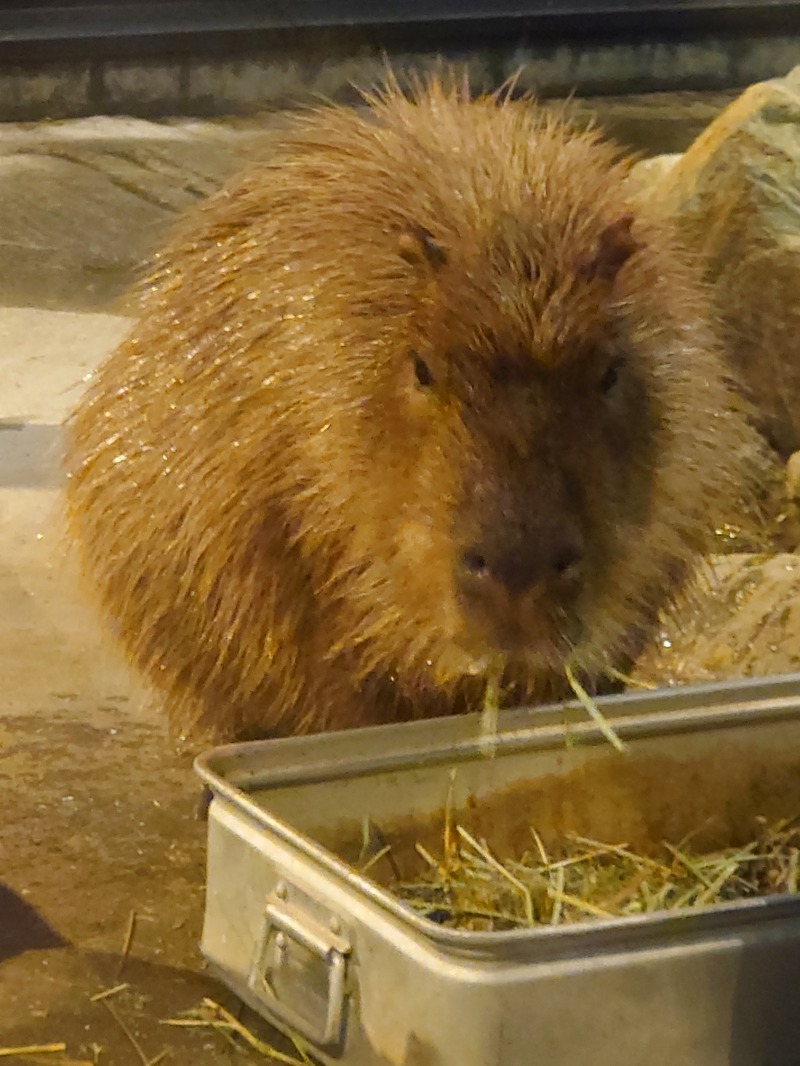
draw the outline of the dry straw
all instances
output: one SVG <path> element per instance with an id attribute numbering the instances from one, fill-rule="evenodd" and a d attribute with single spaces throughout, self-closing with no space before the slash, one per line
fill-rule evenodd
<path id="1" fill-rule="evenodd" d="M 441 924 L 465 930 L 490 931 L 629 917 L 663 911 L 678 911 L 779 893 L 797 893 L 800 846 L 800 819 L 787 819 L 769 827 L 761 820 L 756 838 L 744 846 L 705 852 L 692 850 L 689 839 L 675 845 L 664 843 L 650 855 L 638 854 L 626 846 L 569 834 L 556 854 L 548 854 L 537 832 L 531 827 L 531 847 L 518 857 L 498 857 L 486 841 L 477 839 L 454 820 L 449 804 L 446 811 L 441 855 L 435 856 L 417 844 L 423 868 L 415 880 L 394 882 L 391 889 L 409 905 Z"/>

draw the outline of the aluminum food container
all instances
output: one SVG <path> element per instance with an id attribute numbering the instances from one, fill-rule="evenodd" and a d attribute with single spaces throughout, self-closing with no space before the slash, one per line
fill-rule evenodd
<path id="1" fill-rule="evenodd" d="M 502 842 L 532 824 L 546 836 L 568 831 L 633 846 L 649 839 L 677 841 L 698 828 L 719 845 L 751 839 L 753 815 L 774 819 L 800 814 L 800 674 L 733 685 L 696 686 L 599 700 L 603 713 L 628 745 L 624 755 L 611 748 L 579 708 L 558 706 L 502 713 L 496 756 L 482 755 L 477 715 L 213 749 L 197 760 L 197 771 L 210 788 L 207 897 L 202 949 L 215 973 L 249 1005 L 285 1032 L 299 1034 L 323 1063 L 361 1066 L 796 1066 L 800 1063 L 800 899 L 778 895 L 684 912 L 507 932 L 471 932 L 448 929 L 413 911 L 356 867 L 365 815 L 394 846 L 400 863 L 416 839 L 435 850 L 448 788 L 459 817 L 471 820 L 476 833 Z"/>

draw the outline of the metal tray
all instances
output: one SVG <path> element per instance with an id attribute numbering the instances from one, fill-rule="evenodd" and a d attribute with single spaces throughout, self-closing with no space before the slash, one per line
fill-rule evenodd
<path id="1" fill-rule="evenodd" d="M 503 712 L 495 758 L 481 755 L 477 715 L 218 748 L 199 757 L 195 768 L 214 796 L 209 811 L 207 897 L 202 949 L 212 968 L 242 999 L 284 1031 L 301 1034 L 323 1063 L 347 1066 L 574 1066 L 798 1066 L 800 1062 L 800 899 L 783 895 L 710 907 L 700 912 L 653 915 L 562 927 L 487 933 L 449 930 L 414 912 L 352 866 L 366 814 L 393 843 L 421 839 L 440 826 L 451 767 L 456 767 L 454 804 L 469 817 L 484 819 L 481 831 L 491 838 L 525 824 L 556 834 L 570 830 L 610 840 L 677 839 L 711 819 L 707 832 L 733 839 L 755 815 L 776 818 L 800 814 L 800 674 L 731 685 L 698 686 L 606 698 L 598 702 L 629 748 L 623 756 L 611 749 L 579 708 L 559 706 Z"/>

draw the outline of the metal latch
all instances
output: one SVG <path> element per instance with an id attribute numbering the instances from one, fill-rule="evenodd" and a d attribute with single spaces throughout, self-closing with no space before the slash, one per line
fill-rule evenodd
<path id="1" fill-rule="evenodd" d="M 278 1021 L 315 1044 L 323 1047 L 340 1044 L 343 1036 L 346 967 L 351 945 L 342 934 L 337 920 L 333 917 L 326 926 L 317 915 L 313 916 L 296 903 L 289 901 L 286 886 L 278 886 L 274 899 L 267 901 L 263 929 L 249 977 L 249 986 Z"/>

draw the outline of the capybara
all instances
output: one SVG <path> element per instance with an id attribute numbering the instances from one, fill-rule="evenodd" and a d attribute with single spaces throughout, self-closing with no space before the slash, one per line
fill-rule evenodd
<path id="1" fill-rule="evenodd" d="M 715 521 L 730 518 L 741 487 L 740 451 L 748 427 L 725 373 L 708 301 L 695 267 L 675 244 L 665 224 L 631 203 L 625 159 L 596 132 L 572 129 L 566 118 L 506 91 L 472 98 L 456 77 L 440 73 L 403 91 L 391 75 L 360 110 L 327 105 L 298 114 L 271 156 L 203 203 L 182 224 L 143 285 L 137 324 L 96 375 L 67 429 L 68 512 L 86 571 L 125 650 L 163 693 L 173 727 L 187 735 L 216 740 L 327 730 L 480 708 L 484 679 L 502 672 L 505 704 L 559 693 L 566 660 L 590 683 L 632 655 L 713 535 Z"/>

